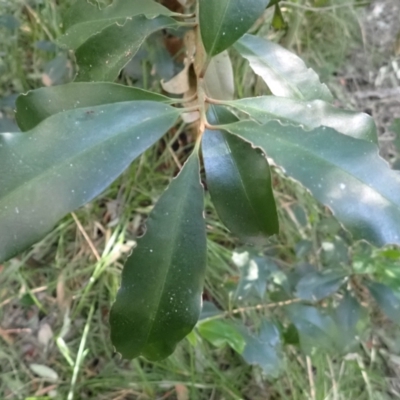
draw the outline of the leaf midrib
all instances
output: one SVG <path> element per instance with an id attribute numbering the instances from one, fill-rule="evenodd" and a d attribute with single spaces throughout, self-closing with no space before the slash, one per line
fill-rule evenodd
<path id="1" fill-rule="evenodd" d="M 225 10 L 222 16 L 221 22 L 219 25 L 218 31 L 212 46 L 210 50 L 210 54 L 213 54 L 215 49 L 216 45 L 220 38 L 220 33 L 222 29 L 223 25 L 223 21 L 224 21 L 227 14 L 229 8 L 231 4 L 231 1 L 228 1 L 226 4 Z M 211 0 L 214 1 L 222 1 L 220 0 Z"/>
<path id="2" fill-rule="evenodd" d="M 67 157 L 62 163 L 58 164 L 54 164 L 50 167 L 45 169 L 38 175 L 37 175 L 32 179 L 26 180 L 6 194 L 6 195 L 0 198 L 0 204 L 4 202 L 4 200 L 11 197 L 16 194 L 20 191 L 24 189 L 25 186 L 34 182 L 39 181 L 47 176 L 51 171 L 56 170 L 60 167 L 62 171 L 65 164 L 71 164 L 71 161 L 81 158 L 84 155 L 91 152 L 97 148 L 98 148 L 110 141 L 113 140 L 119 136 L 126 134 L 129 130 L 134 128 L 134 127 L 139 129 L 140 126 L 149 121 L 142 121 L 139 125 L 135 125 L 128 129 L 121 132 L 116 135 L 110 136 L 106 139 L 97 143 L 93 146 L 87 148 L 83 151 L 79 152 L 77 156 Z M 163 114 L 161 115 L 155 116 L 152 120 L 165 118 L 168 114 Z M 172 110 L 170 113 L 173 114 Z"/>
<path id="3" fill-rule="evenodd" d="M 373 187 L 372 187 L 367 183 L 363 181 L 359 178 L 345 170 L 341 167 L 334 163 L 323 158 L 319 155 L 302 146 L 297 145 L 287 140 L 283 140 L 275 135 L 273 139 L 279 141 L 287 146 L 291 146 L 293 148 L 301 148 L 304 152 L 309 154 L 318 159 L 329 166 L 333 166 L 341 171 L 346 175 L 353 179 L 370 188 L 376 193 L 390 204 L 394 206 L 396 205 L 396 203 L 377 190 Z M 253 142 L 250 137 L 243 136 L 235 133 L 226 127 L 225 127 L 228 131 L 232 133 L 240 136 L 254 144 Z M 258 148 L 262 146 L 255 144 Z M 310 191 L 313 191 L 313 189 L 309 188 Z M 265 151 L 268 153 L 266 148 Z M 343 134 L 342 134 L 344 136 L 348 136 Z"/>
<path id="4" fill-rule="evenodd" d="M 240 183 L 242 187 L 247 201 L 250 206 L 253 216 L 257 222 L 257 225 L 260 230 L 260 233 L 264 231 L 263 227 L 260 228 L 259 219 L 260 218 L 257 218 L 258 214 L 252 203 L 252 202 L 249 197 L 247 192 L 247 188 L 245 184 L 242 176 L 241 171 L 238 166 L 234 159 L 233 153 L 225 135 L 223 135 L 224 141 L 229 150 L 230 154 L 232 155 L 231 160 L 231 162 L 238 174 Z M 242 145 L 246 145 L 248 143 L 244 142 L 243 141 Z"/>
<path id="5" fill-rule="evenodd" d="M 165 273 L 163 283 L 157 301 L 157 305 L 154 312 L 150 318 L 151 322 L 149 326 L 148 331 L 144 343 L 143 348 L 145 353 L 148 344 L 148 340 L 152 332 L 160 310 L 161 299 L 163 298 L 166 284 L 168 276 L 171 271 L 171 262 L 175 253 L 176 245 L 177 241 L 176 239 L 177 235 L 175 233 L 173 243 L 170 247 L 171 250 L 168 255 L 168 263 L 169 267 Z M 186 190 L 184 196 L 181 196 L 179 202 L 178 201 L 179 206 L 175 207 L 176 212 L 175 215 L 183 215 L 181 205 L 185 203 L 190 191 Z M 174 221 L 172 232 L 176 233 L 178 229 L 177 228 L 181 225 L 181 221 L 183 221 L 183 218 L 174 218 L 175 222 Z M 175 178 L 175 179 L 179 179 L 179 175 Z M 187 162 L 191 162 L 190 158 Z M 183 168 L 186 166 L 184 164 Z M 143 350 L 141 353 L 143 354 Z"/>

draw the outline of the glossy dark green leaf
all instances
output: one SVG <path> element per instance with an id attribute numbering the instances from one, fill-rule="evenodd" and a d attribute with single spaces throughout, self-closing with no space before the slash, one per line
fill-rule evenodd
<path id="1" fill-rule="evenodd" d="M 344 271 L 331 270 L 327 269 L 320 272 L 312 272 L 304 276 L 298 283 L 296 289 L 296 294 L 298 298 L 311 301 L 318 301 L 335 293 L 344 283 L 347 275 Z"/>
<path id="2" fill-rule="evenodd" d="M 289 124 L 300 125 L 307 130 L 311 130 L 323 126 L 330 127 L 341 133 L 351 136 L 355 138 L 362 139 L 377 143 L 377 133 L 376 126 L 373 119 L 368 115 L 364 113 L 360 113 L 336 108 L 324 101 L 320 100 L 304 101 L 287 98 L 271 96 L 262 96 L 260 97 L 248 98 L 225 103 L 247 114 L 253 119 L 263 124 L 273 120 L 278 120 L 284 124 Z"/>
<path id="3" fill-rule="evenodd" d="M 140 100 L 166 102 L 170 101 L 167 97 L 140 89 L 111 83 L 92 83 L 73 83 L 57 86 L 37 89 L 19 96 L 16 103 L 16 119 L 18 124 L 22 131 L 26 131 L 32 129 L 42 121 L 52 115 L 68 110 L 82 108 L 128 101 Z"/>
<path id="4" fill-rule="evenodd" d="M 246 345 L 242 354 L 241 355 L 248 364 L 260 366 L 265 374 L 269 377 L 275 378 L 279 376 L 283 366 L 283 357 L 281 353 L 281 343 L 279 330 L 273 323 L 267 320 L 263 320 L 258 335 L 254 335 L 246 329 L 242 333 L 246 341 Z"/>
<path id="5" fill-rule="evenodd" d="M 147 221 L 145 235 L 138 240 L 137 246 L 127 261 L 122 274 L 121 286 L 110 314 L 111 338 L 116 349 L 125 358 L 134 358 L 141 355 L 151 360 L 158 360 L 168 357 L 174 350 L 176 346 L 193 328 L 197 322 L 201 311 L 201 299 L 206 263 L 206 242 L 205 223 L 203 215 L 203 189 L 200 182 L 198 153 L 196 150 L 186 163 L 178 177 L 173 180 L 154 208 Z"/>
<path id="6" fill-rule="evenodd" d="M 395 324 L 400 324 L 400 299 L 391 288 L 383 284 L 375 282 L 368 282 L 367 285 L 368 289 L 378 305 L 387 317 L 391 319 Z"/>
<path id="7" fill-rule="evenodd" d="M 215 346 L 220 348 L 224 347 L 228 345 L 238 353 L 242 354 L 245 347 L 246 343 L 245 339 L 240 331 L 237 326 L 230 322 L 222 320 L 217 319 L 203 322 L 199 324 L 198 329 L 201 336 Z"/>
<path id="8" fill-rule="evenodd" d="M 203 156 L 207 179 L 207 185 L 217 212 L 223 223 L 236 235 L 250 241 L 256 241 L 273 234 L 278 233 L 279 227 L 275 201 L 273 196 L 270 169 L 266 158 L 259 150 L 255 149 L 248 143 L 237 137 L 223 131 L 212 130 L 205 130 L 202 143 Z M 222 108 L 212 107 L 209 113 L 209 122 L 214 123 L 228 123 L 236 118 Z"/>
<path id="9" fill-rule="evenodd" d="M 160 4 L 152 0 L 116 0 L 109 6 L 102 9 L 95 5 L 90 4 L 85 0 L 77 0 L 67 12 L 64 18 L 64 27 L 66 31 L 64 35 L 58 39 L 59 43 L 73 49 L 77 48 L 93 35 L 101 31 L 111 25 L 117 23 L 122 26 L 127 18 L 131 18 L 140 15 L 144 15 L 148 18 L 153 18 L 160 15 L 171 16 L 177 14 L 172 12 Z"/>
<path id="10" fill-rule="evenodd" d="M 266 8 L 270 0 L 199 0 L 199 18 L 201 35 L 205 49 L 209 56 L 215 56 L 228 48 L 236 42 L 242 35 L 246 33 L 262 14 Z"/>
<path id="11" fill-rule="evenodd" d="M 127 19 L 123 25 L 115 24 L 111 25 L 100 32 L 92 36 L 82 45 L 76 50 L 75 55 L 78 66 L 78 73 L 75 81 L 114 81 L 118 76 L 123 67 L 129 62 L 149 35 L 159 30 L 167 28 L 177 27 L 178 23 L 174 19 L 164 16 L 149 19 L 142 15 Z"/>
<path id="12" fill-rule="evenodd" d="M 89 201 L 99 194 L 121 174 L 135 158 L 157 141 L 177 120 L 180 111 L 165 104 L 153 102 L 127 102 L 110 105 L 67 111 L 48 118 L 31 131 L 24 133 L 0 133 L 0 260 L 5 260 L 23 250 L 44 236 L 60 218 Z"/>
<path id="13" fill-rule="evenodd" d="M 299 57 L 277 44 L 261 38 L 252 35 L 246 34 L 236 43 L 235 48 L 242 56 L 248 60 L 253 71 L 263 79 L 272 93 L 277 96 L 307 101 L 319 99 L 329 102 L 333 100 L 333 96 L 325 84 L 321 84 L 317 74 L 313 70 L 309 69 Z"/>
<path id="14" fill-rule="evenodd" d="M 289 175 L 304 185 L 322 203 L 330 207 L 336 216 L 353 234 L 356 239 L 364 239 L 378 246 L 389 244 L 400 244 L 400 174 L 390 169 L 387 163 L 380 157 L 376 146 L 368 141 L 360 140 L 341 134 L 330 128 L 321 127 L 308 132 L 299 127 L 285 126 L 273 121 L 263 125 L 246 121 L 220 127 L 240 136 L 263 149 L 268 156 Z"/>
<path id="15" fill-rule="evenodd" d="M 315 307 L 307 306 L 299 304 L 293 304 L 285 308 L 288 318 L 295 326 L 299 334 L 301 348 L 305 353 L 310 354 L 316 351 L 335 352 L 338 348 L 337 326 L 331 316 L 323 313 Z"/>

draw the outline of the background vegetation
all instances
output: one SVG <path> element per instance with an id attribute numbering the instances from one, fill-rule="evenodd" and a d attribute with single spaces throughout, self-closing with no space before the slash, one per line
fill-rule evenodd
<path id="1" fill-rule="evenodd" d="M 30 251 L 0 267 L 0 399 L 11 399 L 227 399 L 383 399 L 400 398 L 400 339 L 398 327 L 384 319 L 374 307 L 369 295 L 361 291 L 357 297 L 368 306 L 374 325 L 363 328 L 355 348 L 344 357 L 322 351 L 307 357 L 301 353 L 278 304 L 270 308 L 262 305 L 276 302 L 276 285 L 284 273 L 291 277 L 297 269 L 337 265 L 371 275 L 400 292 L 400 252 L 397 248 L 377 250 L 365 244 L 354 244 L 328 211 L 319 206 L 305 190 L 274 171 L 274 187 L 280 211 L 281 234 L 264 249 L 264 253 L 279 270 L 268 283 L 268 295 L 265 299 L 246 303 L 240 308 L 231 308 L 242 272 L 232 260 L 233 255 L 244 251 L 221 224 L 208 199 L 208 267 L 205 298 L 250 326 L 258 326 L 260 318 L 274 313 L 282 319 L 282 329 L 288 334 L 278 376 L 267 378 L 259 366 L 251 367 L 225 343 L 208 343 L 195 331 L 167 361 L 152 364 L 143 360 L 122 361 L 113 353 L 108 336 L 108 312 L 117 292 L 122 264 L 143 229 L 143 222 L 154 204 L 182 163 L 191 144 L 191 128 L 182 125 L 144 155 L 98 199 L 64 219 L 47 237 Z M 399 129 L 400 105 L 398 101 L 400 43 L 398 34 L 397 1 L 378 1 L 369 6 L 358 0 L 297 0 L 281 3 L 287 27 L 268 34 L 295 51 L 316 68 L 335 93 L 339 104 L 373 113 L 379 124 L 383 153 L 395 166 L 399 156 L 394 133 Z M 13 110 L 16 94 L 32 89 L 71 81 L 74 72 L 70 55 L 54 44 L 61 31 L 61 14 L 69 1 L 43 0 L 0 0 L 0 131 L 16 131 Z M 149 41 L 120 78 L 125 83 L 135 82 L 147 90 L 159 88 L 159 77 L 154 75 L 154 66 L 170 55 L 161 54 L 154 41 Z M 237 61 L 234 66 L 238 93 L 241 97 L 262 94 L 266 88 L 251 75 L 245 62 Z M 387 25 L 388 35 L 382 42 L 371 40 L 371 26 L 378 21 Z M 179 40 L 173 37 L 165 39 L 172 56 L 179 59 Z M 260 33 L 269 28 L 273 15 L 268 13 Z M 233 343 L 228 331 L 225 342 Z"/>

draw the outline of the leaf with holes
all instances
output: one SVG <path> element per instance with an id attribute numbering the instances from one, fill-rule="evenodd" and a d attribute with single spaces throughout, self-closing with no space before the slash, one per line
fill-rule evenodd
<path id="1" fill-rule="evenodd" d="M 55 223 L 68 213 L 90 201 L 104 190 L 128 167 L 131 162 L 163 136 L 166 131 L 173 126 L 179 115 L 179 110 L 164 104 L 155 102 L 127 102 L 67 111 L 48 118 L 32 130 L 24 133 L 0 133 L 0 176 L 2 177 L 0 189 L 0 261 L 11 257 L 36 242 L 52 229 Z"/>
<path id="2" fill-rule="evenodd" d="M 169 356 L 174 350 L 178 342 L 184 338 L 193 328 L 197 322 L 201 311 L 201 299 L 206 263 L 206 243 L 205 222 L 203 216 L 203 189 L 200 182 L 198 153 L 196 149 L 184 166 L 178 177 L 173 180 L 154 208 L 146 223 L 146 233 L 139 239 L 136 247 L 124 266 L 121 286 L 110 314 L 111 338 L 116 349 L 125 358 L 131 359 L 141 355 L 151 360 L 160 360 Z"/>
<path id="3" fill-rule="evenodd" d="M 239 268 L 241 275 L 234 297 L 235 299 L 248 301 L 253 294 L 259 299 L 263 299 L 267 288 L 267 280 L 272 277 L 272 275 L 278 272 L 279 270 L 276 264 L 266 256 L 261 256 L 247 251 L 242 252 L 233 252 L 232 259 L 233 263 Z"/>

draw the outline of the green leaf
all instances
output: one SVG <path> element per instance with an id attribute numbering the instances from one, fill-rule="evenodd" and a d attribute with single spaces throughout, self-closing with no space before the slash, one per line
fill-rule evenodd
<path id="1" fill-rule="evenodd" d="M 366 286 L 375 300 L 378 305 L 390 320 L 397 324 L 400 324 L 400 300 L 393 290 L 387 286 L 383 284 L 375 282 L 369 282 Z"/>
<path id="2" fill-rule="evenodd" d="M 253 119 L 263 124 L 273 120 L 278 120 L 284 124 L 291 124 L 300 125 L 307 130 L 311 130 L 321 126 L 330 127 L 341 133 L 355 138 L 362 139 L 377 143 L 377 133 L 376 126 L 373 119 L 368 115 L 364 113 L 360 113 L 336 108 L 324 101 L 320 100 L 304 101 L 287 98 L 271 96 L 256 97 L 226 102 L 223 102 L 247 114 Z"/>
<path id="3" fill-rule="evenodd" d="M 148 18 L 153 18 L 160 15 L 170 16 L 177 15 L 161 5 L 151 0 L 116 0 L 109 6 L 102 9 L 83 0 L 77 0 L 65 15 L 64 20 L 65 34 L 58 39 L 59 44 L 75 49 L 82 45 L 85 41 L 95 34 L 100 32 L 107 27 L 116 23 L 121 25 L 128 19 L 142 14 Z"/>
<path id="4" fill-rule="evenodd" d="M 343 285 L 347 276 L 346 272 L 326 269 L 321 272 L 312 272 L 304 276 L 298 283 L 296 289 L 296 296 L 302 299 L 312 301 L 318 301 L 334 293 Z"/>
<path id="5" fill-rule="evenodd" d="M 128 101 L 140 100 L 166 102 L 170 101 L 167 97 L 140 89 L 111 83 L 73 83 L 51 87 L 37 89 L 21 95 L 17 98 L 16 105 L 16 119 L 18 124 L 22 131 L 26 131 L 32 129 L 42 121 L 52 115 L 68 110 L 82 108 Z"/>
<path id="6" fill-rule="evenodd" d="M 281 30 L 286 28 L 287 26 L 280 7 L 278 3 L 275 7 L 272 23 L 271 22 L 272 27 L 276 30 Z"/>
<path id="7" fill-rule="evenodd" d="M 320 260 L 322 265 L 329 267 L 336 267 L 342 265 L 347 265 L 350 263 L 349 258 L 349 248 L 347 244 L 339 237 L 335 237 L 330 241 L 325 241 L 321 243 Z"/>
<path id="8" fill-rule="evenodd" d="M 203 189 L 200 182 L 198 153 L 196 150 L 191 156 L 176 179 L 174 179 L 154 208 L 146 224 L 147 228 L 145 235 L 138 240 L 137 246 L 128 260 L 123 270 L 121 286 L 110 314 L 111 338 L 116 349 L 123 357 L 131 359 L 141 355 L 151 360 L 160 360 L 169 356 L 174 350 L 177 344 L 193 329 L 199 318 L 201 307 L 201 299 L 206 263 L 206 242 L 205 223 L 203 215 Z"/>
<path id="9" fill-rule="evenodd" d="M 241 273 L 241 277 L 234 297 L 239 300 L 248 300 L 251 295 L 256 294 L 259 299 L 263 299 L 266 291 L 268 278 L 270 278 L 272 273 L 276 272 L 278 269 L 275 263 L 268 259 L 270 258 L 253 255 L 247 251 L 242 253 L 235 252 L 233 253 L 232 260 L 239 269 Z"/>
<path id="10" fill-rule="evenodd" d="M 347 292 L 338 306 L 334 311 L 333 317 L 339 330 L 338 334 L 341 338 L 341 342 L 343 347 L 343 353 L 347 353 L 353 351 L 354 347 L 358 345 L 358 341 L 357 338 L 361 331 L 360 322 L 364 319 L 366 314 L 356 299 Z"/>
<path id="11" fill-rule="evenodd" d="M 248 143 L 237 137 L 223 131 L 205 130 L 202 142 L 203 156 L 207 179 L 207 185 L 217 212 L 223 223 L 236 235 L 250 241 L 258 241 L 262 238 L 278 233 L 279 225 L 274 197 L 272 190 L 271 175 L 269 166 L 265 157 L 259 150 L 255 149 Z M 213 123 L 224 123 L 234 121 L 235 117 L 222 108 L 212 107 L 209 111 L 209 120 Z"/>
<path id="12" fill-rule="evenodd" d="M 314 71 L 306 67 L 305 63 L 297 56 L 277 44 L 262 38 L 247 34 L 236 43 L 235 48 L 242 56 L 248 60 L 253 71 L 263 79 L 268 86 L 272 94 L 278 96 L 307 101 L 319 99 L 329 102 L 333 100 L 333 96 L 325 84 L 321 84 L 317 75 Z"/>
<path id="13" fill-rule="evenodd" d="M 147 19 L 145 16 L 141 15 L 129 19 L 122 25 L 117 24 L 111 25 L 100 32 L 92 36 L 82 45 L 76 50 L 75 57 L 79 68 L 76 81 L 114 81 L 118 76 L 123 67 L 131 60 L 145 40 L 149 35 L 161 29 L 177 27 L 178 23 L 171 18 L 163 16 L 157 17 L 153 19 Z"/>
<path id="14" fill-rule="evenodd" d="M 245 339 L 237 327 L 232 323 L 226 321 L 220 320 L 210 320 L 201 323 L 198 325 L 198 329 L 201 336 L 208 341 L 213 345 L 219 348 L 225 347 L 227 345 L 234 349 L 237 353 L 242 354 L 245 347 L 246 343 Z"/>
<path id="15" fill-rule="evenodd" d="M 364 239 L 378 246 L 400 243 L 400 174 L 390 169 L 387 163 L 379 157 L 377 147 L 372 143 L 341 134 L 330 128 L 321 127 L 308 132 L 299 127 L 285 126 L 273 121 L 263 125 L 246 121 L 220 127 L 235 134 L 262 148 L 269 157 L 289 175 L 304 185 L 321 203 L 330 207 L 336 216 L 353 234 L 356 239 Z"/>
<path id="16" fill-rule="evenodd" d="M 60 218 L 91 200 L 105 189 L 127 168 L 132 161 L 158 140 L 176 122 L 180 111 L 162 103 L 150 102 L 126 102 L 109 105 L 67 111 L 48 118 L 31 131 L 24 133 L 0 133 L 0 174 L 2 181 L 0 188 L 0 260 L 7 259 L 28 247 L 44 236 Z"/>
<path id="17" fill-rule="evenodd" d="M 248 364 L 260 366 L 265 374 L 269 377 L 277 378 L 279 375 L 283 366 L 283 359 L 282 361 L 280 334 L 278 328 L 271 322 L 267 320 L 263 320 L 261 326 L 258 336 L 253 335 L 245 328 L 242 333 L 246 341 L 246 345 L 242 354 L 241 355 Z"/>
<path id="18" fill-rule="evenodd" d="M 328 315 L 322 313 L 321 311 L 314 307 L 297 304 L 292 304 L 285 309 L 289 319 L 295 326 L 299 334 L 300 340 L 300 346 L 305 353 L 310 354 L 317 350 L 319 351 L 334 352 L 337 348 L 338 343 L 335 337 L 337 330 L 334 320 Z"/>
<path id="19" fill-rule="evenodd" d="M 205 49 L 209 56 L 215 56 L 228 48 L 236 42 L 242 35 L 246 33 L 262 14 L 266 8 L 270 0 L 199 0 L 199 16 L 201 36 L 204 44 Z"/>

